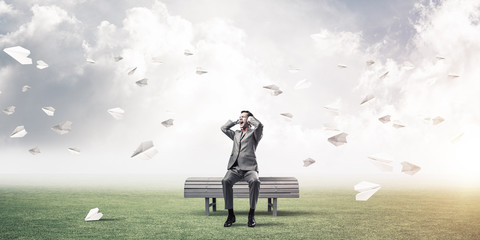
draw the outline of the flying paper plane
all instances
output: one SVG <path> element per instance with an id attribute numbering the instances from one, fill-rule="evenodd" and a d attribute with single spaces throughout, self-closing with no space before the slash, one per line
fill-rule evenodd
<path id="1" fill-rule="evenodd" d="M 356 194 L 356 200 L 359 201 L 366 201 L 382 187 L 378 184 L 373 183 L 365 181 L 362 181 L 354 186 L 354 190 L 360 193 Z"/>
<path id="2" fill-rule="evenodd" d="M 121 56 L 117 56 L 115 57 L 114 58 L 115 62 L 118 62 L 122 60 L 124 58 Z"/>
<path id="3" fill-rule="evenodd" d="M 43 107 L 42 110 L 49 116 L 54 116 L 55 108 L 54 108 L 50 106 L 48 107 Z"/>
<path id="4" fill-rule="evenodd" d="M 25 126 L 17 126 L 11 134 L 10 137 L 13 138 L 20 138 L 24 137 L 27 133 L 27 132 L 24 127 Z"/>
<path id="5" fill-rule="evenodd" d="M 95 63 L 95 60 L 91 59 L 92 58 L 88 58 L 87 57 L 86 62 L 93 64 Z"/>
<path id="6" fill-rule="evenodd" d="M 42 60 L 38 60 L 37 62 L 37 66 L 35 66 L 39 69 L 44 69 L 48 67 L 49 65 L 43 61 Z"/>
<path id="7" fill-rule="evenodd" d="M 436 59 L 440 60 L 444 60 L 446 58 L 442 56 L 436 56 Z"/>
<path id="8" fill-rule="evenodd" d="M 148 80 L 147 78 L 143 78 L 143 79 L 136 81 L 136 83 L 138 86 L 143 87 L 148 85 Z"/>
<path id="9" fill-rule="evenodd" d="M 85 221 L 96 221 L 100 220 L 103 215 L 102 213 L 99 213 L 99 209 L 97 208 L 93 208 L 95 209 L 91 209 L 85 218 Z"/>
<path id="10" fill-rule="evenodd" d="M 20 46 L 14 46 L 16 47 L 5 48 L 3 51 L 23 65 L 28 64 L 32 64 L 32 59 L 27 57 L 30 55 L 30 50 L 24 48 Z"/>
<path id="11" fill-rule="evenodd" d="M 68 121 L 66 121 L 64 122 L 59 124 L 52 127 L 51 129 L 57 133 L 61 135 L 68 133 L 72 130 L 71 129 L 72 122 Z"/>
<path id="12" fill-rule="evenodd" d="M 31 90 L 31 87 L 27 85 L 26 85 L 22 87 L 22 92 L 27 92 L 30 88 Z"/>
<path id="13" fill-rule="evenodd" d="M 406 70 L 410 70 L 415 68 L 415 67 L 411 62 L 407 61 L 406 60 L 403 64 L 403 68 Z"/>
<path id="14" fill-rule="evenodd" d="M 443 122 L 444 120 L 442 117 L 438 116 L 436 117 L 433 119 L 432 118 L 432 123 L 433 125 L 437 125 Z"/>
<path id="15" fill-rule="evenodd" d="M 366 96 L 365 97 L 361 102 L 360 105 L 361 105 L 373 99 L 374 98 L 376 97 L 372 94 L 370 94 Z"/>
<path id="16" fill-rule="evenodd" d="M 79 155 L 80 153 L 80 149 L 72 147 L 67 149 L 69 150 L 68 151 L 72 153 L 72 154 Z"/>
<path id="17" fill-rule="evenodd" d="M 376 156 L 368 156 L 368 157 L 373 164 L 382 171 L 388 172 L 392 172 L 393 170 L 393 164 L 392 166 L 393 161 L 391 160 L 386 159 L 382 157 Z"/>
<path id="18" fill-rule="evenodd" d="M 404 125 L 399 121 L 397 120 L 393 122 L 392 125 L 393 127 L 399 129 L 397 128 L 402 128 L 406 126 Z"/>
<path id="19" fill-rule="evenodd" d="M 336 135 L 329 138 L 328 139 L 329 142 L 336 146 L 339 146 L 344 144 L 347 143 L 347 139 L 345 138 L 349 135 L 348 134 L 343 132 L 341 133 Z"/>
<path id="20" fill-rule="evenodd" d="M 297 90 L 309 88 L 310 87 L 312 83 L 309 81 L 306 80 L 308 79 L 304 79 L 298 82 L 297 83 L 294 88 Z"/>
<path id="21" fill-rule="evenodd" d="M 391 115 L 390 117 L 390 115 L 386 115 L 384 116 L 379 118 L 378 120 L 381 122 L 385 124 L 386 123 L 390 122 Z"/>
<path id="22" fill-rule="evenodd" d="M 116 107 L 118 108 L 112 108 L 107 110 L 108 113 L 112 115 L 112 117 L 116 119 L 116 120 L 120 120 L 122 119 L 125 112 L 123 109 Z"/>
<path id="23" fill-rule="evenodd" d="M 405 162 L 401 162 L 402 166 L 402 170 L 401 171 L 406 174 L 411 175 L 413 175 L 422 169 L 418 166 L 408 162 L 404 161 Z"/>
<path id="24" fill-rule="evenodd" d="M 282 93 L 284 92 L 280 90 L 278 86 L 274 85 L 266 85 L 268 86 L 264 86 L 262 87 L 270 90 L 272 90 L 272 95 L 277 96 Z"/>
<path id="25" fill-rule="evenodd" d="M 389 72 L 388 70 L 387 72 L 386 72 L 378 78 L 380 79 L 381 80 L 382 80 L 386 78 Z"/>
<path id="26" fill-rule="evenodd" d="M 130 75 L 134 74 L 137 68 L 138 67 L 135 67 L 129 71 L 128 74 L 129 75 Z"/>
<path id="27" fill-rule="evenodd" d="M 456 74 L 448 74 L 448 77 L 451 78 L 457 78 L 460 76 Z"/>
<path id="28" fill-rule="evenodd" d="M 33 148 L 28 151 L 33 155 L 39 154 L 40 153 L 40 149 L 37 147 Z"/>
<path id="29" fill-rule="evenodd" d="M 311 158 L 308 158 L 303 161 L 304 163 L 304 165 L 302 166 L 307 167 L 311 165 L 316 162 L 315 160 Z"/>
<path id="30" fill-rule="evenodd" d="M 201 75 L 207 73 L 209 72 L 204 69 L 200 67 L 197 67 L 196 72 L 196 74 Z"/>
<path id="31" fill-rule="evenodd" d="M 154 157 L 158 152 L 158 150 L 154 148 L 153 142 L 151 141 L 144 141 L 146 142 L 142 142 L 138 148 L 135 151 L 131 157 L 131 158 L 136 157 L 138 157 L 144 160 L 148 160 Z"/>
<path id="32" fill-rule="evenodd" d="M 185 49 L 184 54 L 185 56 L 189 56 L 193 55 L 193 52 L 188 49 Z"/>
<path id="33" fill-rule="evenodd" d="M 162 125 L 166 127 L 170 127 L 174 125 L 173 124 L 174 119 L 170 119 L 166 120 L 160 123 L 162 124 Z"/>
<path id="34" fill-rule="evenodd" d="M 289 119 L 293 118 L 293 114 L 289 113 L 282 113 L 279 115 L 285 116 L 283 117 L 291 118 Z"/>
<path id="35" fill-rule="evenodd" d="M 368 60 L 367 62 L 366 60 L 366 65 L 369 66 L 374 64 L 376 62 L 372 60 Z"/>
<path id="36" fill-rule="evenodd" d="M 347 68 L 347 66 L 342 64 L 337 64 L 337 67 L 340 68 Z"/>
<path id="37" fill-rule="evenodd" d="M 14 106 L 10 106 L 4 109 L 3 110 L 4 113 L 8 115 L 10 115 L 14 113 L 15 112 L 15 108 L 17 107 Z"/>

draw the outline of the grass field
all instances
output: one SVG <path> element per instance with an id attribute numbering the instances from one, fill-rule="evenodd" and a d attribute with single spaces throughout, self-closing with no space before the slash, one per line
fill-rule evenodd
<path id="1" fill-rule="evenodd" d="M 223 207 L 223 199 L 219 199 L 219 210 L 208 216 L 204 216 L 204 199 L 184 199 L 182 190 L 149 190 L 86 188 L 69 189 L 64 187 L 0 187 L 0 239 L 264 239 L 268 238 L 273 239 L 480 239 L 480 191 L 473 192 L 429 190 L 381 190 L 366 202 L 358 202 L 354 200 L 355 192 L 351 190 L 326 190 L 301 189 L 300 199 L 278 199 L 278 217 L 273 217 L 267 211 L 267 199 L 259 199 L 256 217 L 257 227 L 247 228 L 248 199 L 235 199 L 237 222 L 230 228 L 222 227 L 227 214 Z M 84 218 L 90 209 L 97 206 L 104 215 L 101 221 L 85 222 Z"/>

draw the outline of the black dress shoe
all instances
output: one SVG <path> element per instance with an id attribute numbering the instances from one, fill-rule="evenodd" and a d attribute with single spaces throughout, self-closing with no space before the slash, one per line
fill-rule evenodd
<path id="1" fill-rule="evenodd" d="M 249 216 L 248 219 L 248 227 L 254 227 L 256 226 L 256 222 L 254 216 Z"/>
<path id="2" fill-rule="evenodd" d="M 235 224 L 236 218 L 235 220 L 235 215 L 231 216 L 233 217 L 228 216 L 227 219 L 224 224 L 224 227 L 231 227 L 234 222 Z"/>

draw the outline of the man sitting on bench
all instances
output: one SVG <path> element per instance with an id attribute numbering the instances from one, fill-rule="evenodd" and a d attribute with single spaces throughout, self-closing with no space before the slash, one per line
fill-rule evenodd
<path id="1" fill-rule="evenodd" d="M 228 209 L 228 216 L 226 222 L 224 223 L 224 227 L 231 227 L 235 221 L 235 217 L 233 209 L 233 185 L 240 180 L 244 180 L 248 182 L 249 186 L 250 209 L 248 219 L 248 227 L 255 227 L 256 223 L 254 217 L 254 213 L 258 199 L 260 186 L 260 183 L 258 175 L 258 168 L 255 153 L 256 148 L 263 135 L 263 125 L 248 111 L 241 111 L 241 114 L 238 120 L 234 122 L 230 120 L 221 127 L 221 129 L 229 138 L 233 140 L 233 149 L 228 163 L 227 172 L 222 181 L 223 189 L 223 194 L 225 202 L 225 209 Z M 238 123 L 241 129 L 234 131 L 230 129 Z"/>

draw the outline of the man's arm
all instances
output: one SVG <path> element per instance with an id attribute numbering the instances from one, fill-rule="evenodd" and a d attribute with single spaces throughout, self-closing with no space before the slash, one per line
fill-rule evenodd
<path id="1" fill-rule="evenodd" d="M 249 119 L 250 124 L 254 126 L 255 127 L 254 131 L 254 135 L 258 143 L 259 140 L 260 141 L 263 135 L 263 125 L 259 120 L 252 116 L 250 116 Z"/>
<path id="2" fill-rule="evenodd" d="M 237 124 L 237 121 L 233 122 L 230 120 L 228 120 L 221 128 L 222 132 L 226 134 L 229 138 L 233 140 L 234 138 L 235 133 L 234 131 L 229 128 L 231 128 Z"/>

